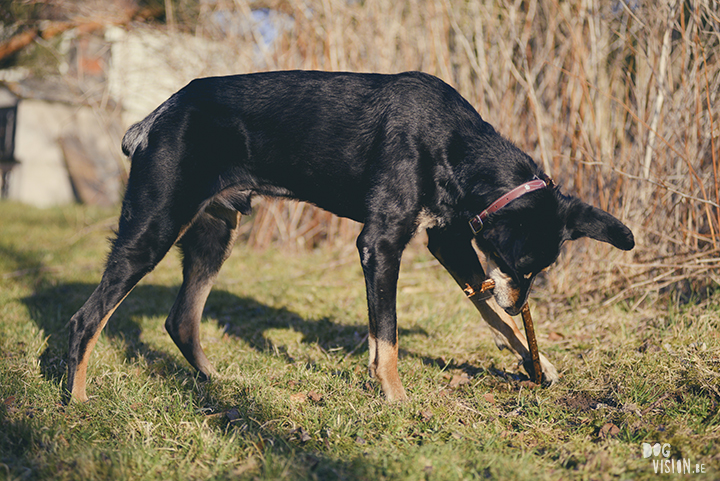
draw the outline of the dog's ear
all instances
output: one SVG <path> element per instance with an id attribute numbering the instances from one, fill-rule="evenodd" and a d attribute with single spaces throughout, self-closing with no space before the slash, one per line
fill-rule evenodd
<path id="1" fill-rule="evenodd" d="M 572 198 L 565 211 L 565 240 L 574 240 L 583 237 L 587 237 L 610 244 L 622 250 L 631 250 L 635 244 L 633 235 L 629 228 L 610 214 L 576 199 Z"/>

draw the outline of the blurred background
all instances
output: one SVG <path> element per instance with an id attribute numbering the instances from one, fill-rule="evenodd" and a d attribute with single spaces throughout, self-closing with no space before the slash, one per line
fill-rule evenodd
<path id="1" fill-rule="evenodd" d="M 720 205 L 718 172 L 720 159 L 720 3 L 716 0 L 687 1 L 597 0 L 275 0 L 261 1 L 239 0 L 0 0 L 0 136 L 3 197 L 43 208 L 73 202 L 115 207 L 120 201 L 130 165 L 119 150 L 123 131 L 195 77 L 280 69 L 316 69 L 390 73 L 417 69 L 435 75 L 456 88 L 494 127 L 535 158 L 565 191 L 614 214 L 634 230 L 638 247 L 629 254 L 593 242 L 579 241 L 567 246 L 559 262 L 540 280 L 539 296 L 609 303 L 626 299 L 630 307 L 671 295 L 681 301 L 705 296 L 720 284 Z M 242 235 L 252 246 L 263 248 L 274 243 L 290 250 L 353 242 L 360 226 L 304 204 L 257 199 L 253 218 L 244 220 Z"/>

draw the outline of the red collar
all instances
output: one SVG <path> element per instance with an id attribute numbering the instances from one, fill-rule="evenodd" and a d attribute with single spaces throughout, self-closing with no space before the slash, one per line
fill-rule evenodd
<path id="1" fill-rule="evenodd" d="M 491 214 L 504 207 L 512 201 L 530 192 L 554 185 L 553 181 L 548 176 L 545 181 L 536 177 L 534 180 L 525 183 L 515 188 L 501 197 L 479 214 L 472 217 L 469 221 L 470 226 L 475 236 L 483 229 L 485 219 Z"/>

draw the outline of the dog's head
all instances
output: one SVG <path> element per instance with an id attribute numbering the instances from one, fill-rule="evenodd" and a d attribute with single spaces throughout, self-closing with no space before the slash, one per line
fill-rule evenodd
<path id="1" fill-rule="evenodd" d="M 488 270 L 487 275 L 495 281 L 494 295 L 498 303 L 509 315 L 517 315 L 526 301 L 532 284 L 537 274 L 546 268 L 557 259 L 562 245 L 565 241 L 586 237 L 609 243 L 619 249 L 628 250 L 634 248 L 634 237 L 629 228 L 607 212 L 591 206 L 575 198 L 562 195 L 553 185 L 516 199 L 489 217 L 484 228 L 474 236 L 478 246 L 486 256 Z"/>

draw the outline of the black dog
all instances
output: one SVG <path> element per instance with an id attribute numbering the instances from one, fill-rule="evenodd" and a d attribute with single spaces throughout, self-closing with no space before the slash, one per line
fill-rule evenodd
<path id="1" fill-rule="evenodd" d="M 365 223 L 357 243 L 365 277 L 369 314 L 369 372 L 378 379 L 389 401 L 407 399 L 397 371 L 396 287 L 402 251 L 419 228 L 427 228 L 430 250 L 469 294 L 487 278 L 473 244 L 486 256 L 489 276 L 495 281 L 494 297 L 478 295 L 470 297 L 493 330 L 497 346 L 510 348 L 528 367 L 532 359 L 513 318 L 525 302 L 534 277 L 556 259 L 563 241 L 587 236 L 627 250 L 635 246 L 631 231 L 611 215 L 560 193 L 533 160 L 500 135 L 455 90 L 435 77 L 420 73 L 389 75 L 315 72 L 278 72 L 194 80 L 125 133 L 122 150 L 133 160 L 117 234 L 100 284 L 71 321 L 67 387 L 77 400 L 86 400 L 86 372 L 91 351 L 109 317 L 142 277 L 151 271 L 176 242 L 182 250 L 184 280 L 166 323 L 167 330 L 188 361 L 205 376 L 217 374 L 198 342 L 202 309 L 220 267 L 231 251 L 241 214 L 250 214 L 252 196 L 278 196 L 308 201 L 338 215 Z M 545 357 L 540 358 L 545 379 L 553 382 L 559 375 Z M 503 197 L 521 185 L 520 196 Z M 499 199 L 492 212 L 477 216 Z"/>

